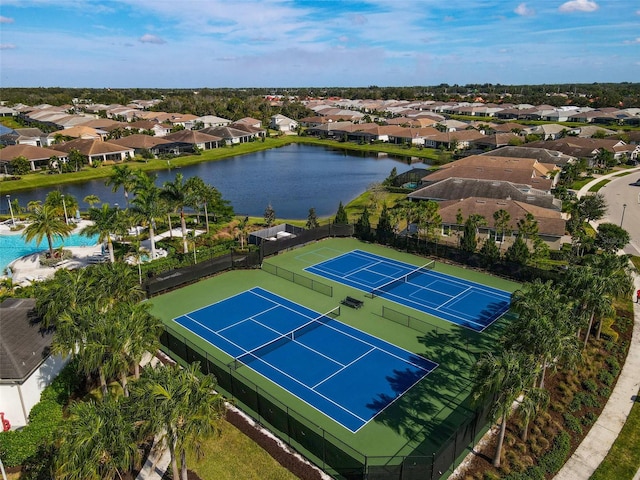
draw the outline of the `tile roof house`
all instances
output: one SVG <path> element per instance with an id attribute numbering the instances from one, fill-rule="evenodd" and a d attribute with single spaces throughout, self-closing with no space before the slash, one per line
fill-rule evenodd
<path id="1" fill-rule="evenodd" d="M 479 228 L 479 234 L 480 244 L 488 238 L 503 242 L 503 248 L 507 248 L 515 239 L 518 231 L 517 222 L 526 217 L 529 213 L 533 215 L 538 225 L 538 235 L 550 248 L 559 249 L 561 245 L 566 228 L 566 222 L 561 212 L 514 200 L 509 200 L 471 197 L 461 200 L 454 200 L 444 201 L 440 203 L 439 213 L 442 219 L 442 228 L 445 235 L 458 228 L 457 218 L 460 212 L 464 218 L 468 218 L 471 214 L 481 215 L 487 222 L 487 226 Z M 507 211 L 510 216 L 509 229 L 513 232 L 503 238 L 499 238 L 495 228 L 494 213 L 501 209 Z"/>
<path id="2" fill-rule="evenodd" d="M 158 146 L 160 151 L 165 152 L 173 148 L 171 145 L 188 144 L 191 148 L 191 152 L 196 147 L 201 150 L 208 150 L 218 148 L 222 140 L 221 137 L 206 133 L 201 130 L 185 130 L 176 131 L 162 138 L 172 143 L 170 144 L 163 144 Z"/>
<path id="3" fill-rule="evenodd" d="M 2 320 L 2 335 L 0 335 L 0 409 L 13 428 L 27 426 L 29 414 L 33 406 L 39 402 L 42 391 L 49 385 L 62 369 L 68 360 L 61 357 L 50 355 L 53 333 L 40 330 L 35 314 L 35 299 L 17 298 L 9 298 L 0 304 L 0 316 Z"/>
<path id="4" fill-rule="evenodd" d="M 251 132 L 246 129 L 239 128 L 235 128 L 231 126 L 224 127 L 208 127 L 198 131 L 210 135 L 212 135 L 224 141 L 226 145 L 238 144 L 248 142 L 258 134 L 255 131 Z"/>
<path id="5" fill-rule="evenodd" d="M 111 140 L 110 143 L 121 146 L 134 149 L 135 154 L 141 154 L 144 150 L 148 150 L 156 156 L 160 155 L 160 146 L 172 143 L 172 142 L 162 137 L 158 137 L 142 134 L 133 134 L 115 140 Z"/>
<path id="6" fill-rule="evenodd" d="M 572 137 L 567 137 L 556 140 L 546 141 L 532 142 L 526 145 L 530 147 L 545 148 L 551 150 L 556 150 L 573 157 L 586 159 L 593 164 L 600 148 L 611 152 L 618 161 L 623 161 L 626 159 L 636 160 L 640 154 L 640 149 L 627 145 L 624 141 L 616 139 L 605 139 Z"/>
<path id="7" fill-rule="evenodd" d="M 418 189 L 406 196 L 413 200 L 431 200 L 440 202 L 448 200 L 457 200 L 475 197 L 508 200 L 513 200 L 554 210 L 561 211 L 562 205 L 561 201 L 548 192 L 531 188 L 527 185 L 516 184 L 511 182 L 497 180 L 451 177 Z"/>
<path id="8" fill-rule="evenodd" d="M 212 115 L 205 115 L 203 116 L 197 117 L 192 120 L 190 120 L 185 123 L 185 127 L 188 129 L 194 129 L 195 125 L 201 123 L 203 126 L 203 128 L 211 127 L 215 127 L 228 126 L 231 122 L 231 120 L 216 116 Z"/>
<path id="9" fill-rule="evenodd" d="M 16 145 L 10 145 L 4 148 L 0 149 L 0 169 L 6 174 L 10 169 L 9 162 L 18 157 L 25 157 L 30 163 L 30 167 L 32 171 L 44 168 L 48 168 L 51 158 L 55 156 L 60 161 L 64 163 L 68 160 L 67 154 L 54 149 L 46 148 L 25 144 L 20 144 Z"/>
<path id="10" fill-rule="evenodd" d="M 506 146 L 480 155 L 486 155 L 507 157 L 520 158 L 528 158 L 535 159 L 540 163 L 562 167 L 570 163 L 574 163 L 577 159 L 572 156 L 563 154 L 562 152 L 550 150 L 548 149 L 531 147 L 530 144 L 525 144 L 518 146 Z"/>
<path id="11" fill-rule="evenodd" d="M 93 139 L 78 139 L 52 146 L 52 149 L 69 154 L 72 150 L 76 150 L 88 158 L 89 165 L 92 165 L 94 161 L 107 162 L 113 162 L 118 163 L 133 158 L 135 154 L 134 149 L 109 142 Z"/>
<path id="12" fill-rule="evenodd" d="M 518 184 L 527 185 L 532 188 L 548 192 L 556 185 L 560 170 L 554 165 L 543 164 L 534 159 L 526 158 L 505 157 L 489 155 L 473 155 L 444 165 L 422 179 L 422 185 L 428 185 L 451 177 L 506 181 Z"/>
<path id="13" fill-rule="evenodd" d="M 38 128 L 30 127 L 28 128 L 23 128 L 9 129 L 9 131 L 1 135 L 0 136 L 0 143 L 4 145 L 8 145 L 23 144 L 35 146 L 42 146 L 47 144 L 46 135 Z"/>
<path id="14" fill-rule="evenodd" d="M 275 130 L 287 133 L 288 132 L 295 132 L 299 126 L 298 122 L 283 115 L 278 114 L 271 117 L 269 127 Z"/>

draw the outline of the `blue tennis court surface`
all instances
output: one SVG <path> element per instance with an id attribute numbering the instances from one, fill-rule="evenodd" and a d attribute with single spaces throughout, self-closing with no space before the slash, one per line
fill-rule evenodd
<path id="1" fill-rule="evenodd" d="M 501 316 L 509 309 L 511 293 L 455 277 L 433 270 L 421 270 L 416 273 L 416 266 L 359 250 L 354 250 L 305 269 L 307 271 L 335 281 L 381 297 L 468 328 L 481 332 Z M 408 275 L 406 281 L 401 280 Z"/>
<path id="2" fill-rule="evenodd" d="M 354 433 L 437 367 L 435 363 L 343 323 L 328 314 L 321 314 L 263 289 L 257 287 L 174 319 L 178 323 L 234 358 L 236 367 L 252 369 L 312 406 Z"/>

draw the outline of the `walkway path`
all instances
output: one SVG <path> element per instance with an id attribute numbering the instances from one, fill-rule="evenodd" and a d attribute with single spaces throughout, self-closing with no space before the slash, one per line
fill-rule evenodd
<path id="1" fill-rule="evenodd" d="M 640 337 L 640 303 L 634 303 L 634 325 L 632 339 L 627 358 L 612 394 L 597 421 L 570 458 L 556 476 L 554 480 L 588 480 L 595 471 L 607 454 L 619 434 L 640 391 Z M 578 197 L 585 195 L 591 187 L 606 178 L 612 177 L 621 172 L 616 172 L 599 177 L 588 183 L 579 190 Z M 640 276 L 636 275 L 634 279 L 636 292 L 640 288 Z M 633 480 L 640 480 L 640 468 Z M 627 171 L 640 170 L 636 168 Z"/>

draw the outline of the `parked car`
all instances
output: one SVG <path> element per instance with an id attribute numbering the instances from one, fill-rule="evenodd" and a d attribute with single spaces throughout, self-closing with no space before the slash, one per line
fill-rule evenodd
<path id="1" fill-rule="evenodd" d="M 634 182 L 629 185 L 636 186 L 640 186 L 640 178 L 635 182 Z"/>

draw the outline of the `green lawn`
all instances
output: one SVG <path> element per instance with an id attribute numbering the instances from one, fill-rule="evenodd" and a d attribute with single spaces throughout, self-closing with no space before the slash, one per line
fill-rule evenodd
<path id="1" fill-rule="evenodd" d="M 298 478 L 280 464 L 256 443 L 228 422 L 224 421 L 221 424 L 221 432 L 219 436 L 208 440 L 203 446 L 199 458 L 195 452 L 190 452 L 187 461 L 189 469 L 194 471 L 201 479 L 232 480 L 240 479 L 247 480 L 294 480 Z"/>
<path id="2" fill-rule="evenodd" d="M 624 426 L 613 446 L 590 480 L 607 480 L 611 479 L 624 480 L 631 480 L 640 467 L 640 393 L 639 391 L 630 413 Z"/>

